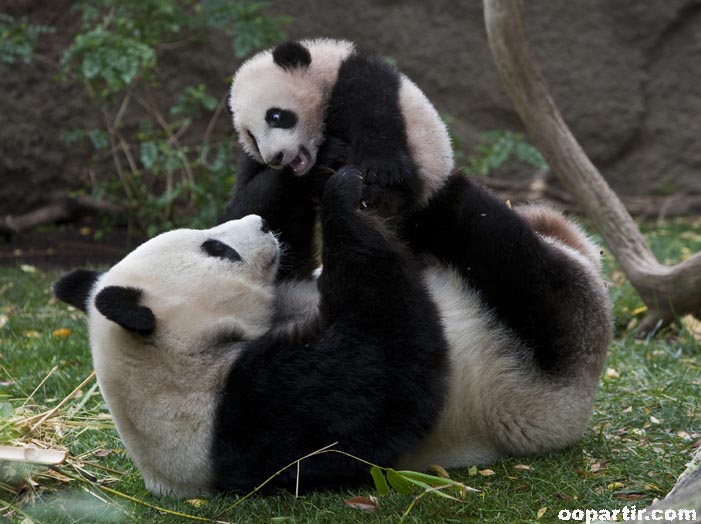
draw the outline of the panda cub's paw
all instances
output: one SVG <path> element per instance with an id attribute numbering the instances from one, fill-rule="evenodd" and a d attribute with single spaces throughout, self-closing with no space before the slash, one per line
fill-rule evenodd
<path id="1" fill-rule="evenodd" d="M 392 156 L 379 156 L 367 155 L 359 162 L 359 166 L 364 176 L 366 184 L 371 185 L 376 185 L 384 188 L 402 185 L 411 175 L 411 170 L 409 166 L 410 161 L 404 155 L 401 154 Z"/>
<path id="2" fill-rule="evenodd" d="M 348 164 L 336 172 L 328 181 L 325 188 L 323 207 L 327 207 L 337 205 L 349 204 L 353 207 L 359 207 L 363 192 L 363 177 L 361 171 L 356 167 Z"/>

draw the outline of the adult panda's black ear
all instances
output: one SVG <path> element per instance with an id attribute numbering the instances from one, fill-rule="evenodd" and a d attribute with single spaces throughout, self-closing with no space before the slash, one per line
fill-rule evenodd
<path id="1" fill-rule="evenodd" d="M 302 67 L 308 67 L 311 63 L 311 55 L 308 49 L 298 42 L 289 41 L 278 45 L 273 49 L 272 54 L 274 63 L 286 70 Z"/>
<path id="2" fill-rule="evenodd" d="M 53 284 L 52 289 L 55 296 L 62 301 L 84 312 L 86 311 L 88 297 L 100 274 L 100 273 L 90 270 L 79 269 L 66 274 Z"/>
<path id="3" fill-rule="evenodd" d="M 106 286 L 95 296 L 95 306 L 106 318 L 118 324 L 128 330 L 143 335 L 150 335 L 155 330 L 155 317 L 150 308 L 139 304 L 142 294 L 141 290 L 133 287 L 113 286 Z"/>

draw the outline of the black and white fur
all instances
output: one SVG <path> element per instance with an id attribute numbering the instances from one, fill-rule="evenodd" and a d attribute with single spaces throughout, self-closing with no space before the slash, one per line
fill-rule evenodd
<path id="1" fill-rule="evenodd" d="M 454 166 L 449 134 L 437 111 L 419 88 L 395 67 L 379 56 L 361 51 L 349 41 L 325 39 L 283 43 L 272 49 L 257 54 L 244 63 L 235 74 L 231 88 L 229 104 L 235 128 L 245 153 L 239 175 L 247 178 L 249 171 L 259 171 L 263 164 L 279 170 L 287 169 L 297 175 L 304 175 L 320 168 L 352 164 L 358 166 L 370 191 L 364 195 L 386 215 L 395 215 L 405 204 L 415 202 L 424 203 L 444 183 Z"/>
<path id="2" fill-rule="evenodd" d="M 434 463 L 453 468 L 488 462 L 503 456 L 540 453 L 565 447 L 579 439 L 586 430 L 612 333 L 611 309 L 605 284 L 601 275 L 598 248 L 579 228 L 559 213 L 543 206 L 508 207 L 467 177 L 453 173 L 424 206 L 402 218 L 399 234 L 423 265 L 421 279 L 438 308 L 449 348 L 448 393 L 436 427 L 418 446 L 399 460 L 399 466 L 420 469 Z M 289 173 L 264 168 L 241 179 L 228 208 L 231 218 L 257 212 L 277 228 L 280 238 L 286 240 L 293 265 L 280 273 L 284 281 L 303 282 L 316 265 L 312 247 L 315 211 L 308 201 L 308 182 Z M 369 316 L 395 306 L 395 301 L 378 297 L 366 306 Z M 314 306 L 307 288 L 307 306 L 297 309 L 302 320 Z M 367 278 L 382 276 L 381 269 L 372 268 Z"/>
<path id="3" fill-rule="evenodd" d="M 264 167 L 253 176 L 243 179 L 229 209 L 243 217 L 206 231 L 182 230 L 166 233 L 144 244 L 105 274 L 79 270 L 66 276 L 54 288 L 59 298 L 88 311 L 93 356 L 100 386 L 127 448 L 153 493 L 186 496 L 218 490 L 247 491 L 295 459 L 337 441 L 337 448 L 381 465 L 420 468 L 433 464 L 455 467 L 490 461 L 502 456 L 546 452 L 572 444 L 585 433 L 611 334 L 611 314 L 594 244 L 566 219 L 545 207 L 510 209 L 466 177 L 453 174 L 425 206 L 406 216 L 397 232 L 404 246 L 367 211 L 356 210 L 363 189 L 358 170 L 344 169 L 326 182 L 321 207 L 323 270 L 317 284 L 312 278 L 314 215 L 303 200 L 289 197 L 306 194 L 306 178 Z M 338 454 L 324 454 L 302 462 L 300 473 L 301 490 L 336 486 L 368 479 L 368 466 Z M 275 478 L 271 486 L 294 489 L 297 472 L 296 467 Z M 269 229 L 275 222 L 288 247 L 282 253 Z"/>
<path id="4" fill-rule="evenodd" d="M 371 215 L 355 210 L 363 189 L 359 171 L 347 168 L 327 181 L 321 204 L 324 272 L 318 280 L 275 281 L 279 264 L 291 264 L 265 222 L 253 214 L 208 230 L 174 230 L 146 242 L 104 274 L 79 269 L 61 279 L 53 288 L 58 298 L 87 311 L 93 357 L 100 387 L 124 444 L 152 493 L 188 496 L 220 490 L 248 491 L 281 468 L 309 453 L 337 442 L 336 449 L 388 466 L 416 447 L 433 427 L 443 404 L 447 372 L 447 348 L 437 310 L 409 253 Z M 328 453 L 305 460 L 299 468 L 300 490 L 337 486 L 369 479 L 367 466 L 340 454 Z M 295 488 L 298 471 L 294 467 L 274 479 L 269 487 Z"/>

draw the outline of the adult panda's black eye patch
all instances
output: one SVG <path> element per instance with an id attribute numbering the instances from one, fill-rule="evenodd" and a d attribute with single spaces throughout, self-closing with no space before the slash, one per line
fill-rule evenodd
<path id="1" fill-rule="evenodd" d="M 271 108 L 267 110 L 265 118 L 266 122 L 270 127 L 284 129 L 289 129 L 294 127 L 297 122 L 297 117 L 295 113 L 291 111 L 278 108 Z"/>
<path id="2" fill-rule="evenodd" d="M 201 246 L 201 248 L 207 255 L 219 258 L 223 258 L 235 262 L 241 261 L 242 259 L 238 252 L 233 248 L 225 243 L 215 239 L 207 239 Z"/>

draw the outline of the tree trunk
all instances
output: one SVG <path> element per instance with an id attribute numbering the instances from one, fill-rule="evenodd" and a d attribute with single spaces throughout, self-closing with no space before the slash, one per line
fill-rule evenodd
<path id="1" fill-rule="evenodd" d="M 547 85 L 529 49 L 521 17 L 519 0 L 484 0 L 485 19 L 490 46 L 504 85 L 524 123 L 527 133 L 563 184 L 594 224 L 648 309 L 640 329 L 648 331 L 689 313 L 698 315 L 701 310 L 701 252 L 676 266 L 666 266 L 658 262 L 637 226 L 619 199 L 587 156 L 568 128 L 548 91 Z"/>

